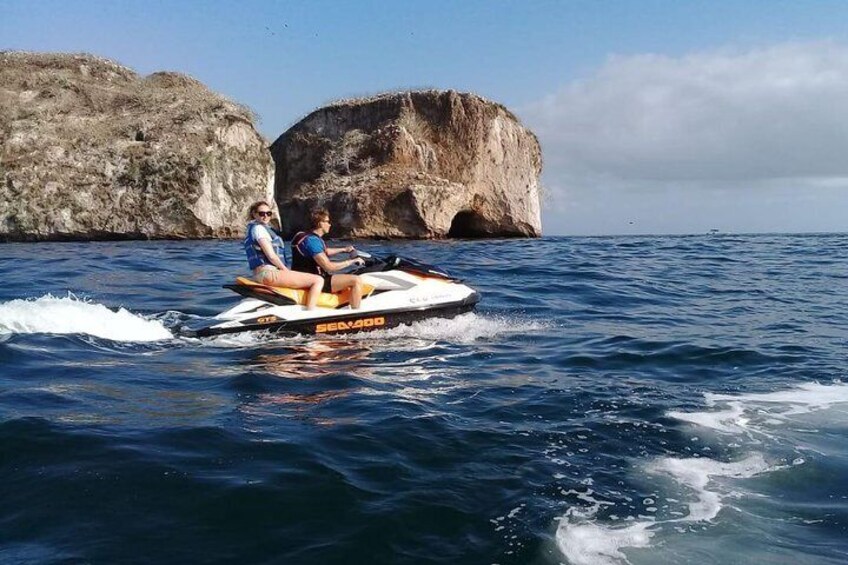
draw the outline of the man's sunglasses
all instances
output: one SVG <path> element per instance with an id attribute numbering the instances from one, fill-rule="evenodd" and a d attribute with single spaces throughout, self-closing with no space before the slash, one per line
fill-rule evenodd
<path id="1" fill-rule="evenodd" d="M 273 212 L 269 211 L 258 211 L 257 214 L 262 217 L 271 217 L 273 214 Z"/>

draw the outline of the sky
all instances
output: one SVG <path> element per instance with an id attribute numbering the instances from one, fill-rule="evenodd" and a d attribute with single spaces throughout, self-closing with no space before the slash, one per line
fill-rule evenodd
<path id="1" fill-rule="evenodd" d="M 52 52 L 86 52 L 110 58 L 143 74 L 166 70 L 189 74 L 221 94 L 252 107 L 260 117 L 258 129 L 270 142 L 313 110 L 334 100 L 389 91 L 436 88 L 473 92 L 509 107 L 540 140 L 543 156 L 543 233 L 547 235 L 664 234 L 703 233 L 713 229 L 731 233 L 846 232 L 848 223 L 848 1 L 810 1 L 538 0 L 322 1 L 0 0 L 0 49 Z"/>

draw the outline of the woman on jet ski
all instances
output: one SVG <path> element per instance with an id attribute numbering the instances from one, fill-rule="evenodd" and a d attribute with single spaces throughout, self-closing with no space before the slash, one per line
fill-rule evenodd
<path id="1" fill-rule="evenodd" d="M 311 310 L 315 308 L 324 282 L 321 276 L 289 270 L 281 259 L 278 250 L 283 248 L 283 243 L 280 237 L 268 227 L 273 213 L 269 204 L 265 201 L 258 201 L 250 206 L 248 216 L 249 222 L 243 244 L 250 268 L 253 272 L 254 279 L 261 284 L 299 289 L 308 289 L 306 309 Z"/>

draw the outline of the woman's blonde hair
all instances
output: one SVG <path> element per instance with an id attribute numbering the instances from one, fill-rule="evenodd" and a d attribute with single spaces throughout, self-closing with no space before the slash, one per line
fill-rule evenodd
<path id="1" fill-rule="evenodd" d="M 249 208 L 248 215 L 248 221 L 252 221 L 255 213 L 260 206 L 266 206 L 272 209 L 272 207 L 268 202 L 264 200 L 254 202 Z"/>

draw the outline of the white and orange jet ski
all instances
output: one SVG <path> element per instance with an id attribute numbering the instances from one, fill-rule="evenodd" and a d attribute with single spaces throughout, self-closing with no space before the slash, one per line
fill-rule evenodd
<path id="1" fill-rule="evenodd" d="M 365 260 L 365 265 L 348 273 L 361 275 L 365 287 L 360 309 L 350 309 L 348 290 L 337 293 L 321 293 L 317 309 L 305 310 L 306 291 L 280 287 L 267 286 L 242 277 L 225 286 L 245 298 L 232 308 L 200 324 L 181 329 L 184 336 L 201 337 L 249 331 L 269 331 L 290 334 L 338 334 L 389 328 L 427 318 L 450 318 L 472 310 L 480 300 L 479 293 L 441 269 L 409 259 L 395 256 L 380 259 L 360 252 L 359 256 Z"/>

